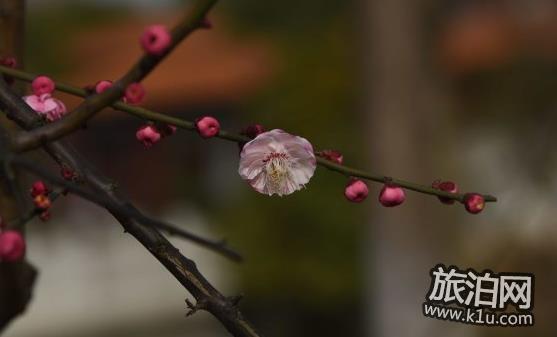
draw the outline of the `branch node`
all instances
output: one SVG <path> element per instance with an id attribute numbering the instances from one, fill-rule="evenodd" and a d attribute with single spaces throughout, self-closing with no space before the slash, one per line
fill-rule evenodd
<path id="1" fill-rule="evenodd" d="M 195 304 L 191 302 L 187 297 L 185 300 L 187 306 L 189 310 L 186 314 L 187 317 L 191 316 L 199 310 L 207 310 L 207 304 L 206 300 L 197 300 Z"/>

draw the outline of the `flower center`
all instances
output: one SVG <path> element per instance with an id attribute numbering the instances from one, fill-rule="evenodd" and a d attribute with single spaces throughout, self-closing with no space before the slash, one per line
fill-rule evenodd
<path id="1" fill-rule="evenodd" d="M 281 153 L 273 152 L 268 154 L 264 160 L 263 160 L 266 164 L 265 168 L 268 178 L 267 182 L 269 187 L 272 191 L 277 192 L 281 189 L 284 181 L 288 178 L 289 174 L 289 156 L 285 153 Z"/>

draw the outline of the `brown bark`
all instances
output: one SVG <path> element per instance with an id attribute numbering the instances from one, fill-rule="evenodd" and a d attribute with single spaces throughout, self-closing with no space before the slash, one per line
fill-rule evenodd
<path id="1" fill-rule="evenodd" d="M 16 317 L 22 314 L 30 300 L 34 283 L 37 273 L 36 269 L 26 261 L 16 263 L 0 263 L 0 333 Z M 21 67 L 23 55 L 24 18 L 25 0 L 1 0 L 0 5 L 0 56 L 15 56 Z M 18 207 L 13 190 L 7 182 L 4 176 L 0 178 L 0 214 L 5 221 L 13 220 L 18 217 Z M 0 119 L 0 123 L 5 127 L 14 127 L 5 119 Z"/>

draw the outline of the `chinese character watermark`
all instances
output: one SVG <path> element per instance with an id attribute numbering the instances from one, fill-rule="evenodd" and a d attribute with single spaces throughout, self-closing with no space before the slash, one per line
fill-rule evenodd
<path id="1" fill-rule="evenodd" d="M 431 285 L 424 304 L 424 315 L 435 318 L 473 324 L 507 326 L 524 326 L 533 325 L 534 321 L 531 312 L 533 308 L 533 297 L 534 275 L 523 273 L 496 273 L 489 271 L 477 272 L 472 269 L 460 270 L 453 266 L 448 267 L 440 264 L 431 269 Z M 508 314 L 506 310 L 514 310 Z"/>

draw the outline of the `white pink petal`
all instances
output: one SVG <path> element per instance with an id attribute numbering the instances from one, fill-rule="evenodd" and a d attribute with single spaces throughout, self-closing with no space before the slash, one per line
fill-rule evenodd
<path id="1" fill-rule="evenodd" d="M 239 175 L 244 179 L 258 192 L 269 195 L 277 194 L 281 196 L 290 194 L 304 187 L 309 181 L 313 175 L 316 167 L 316 161 L 311 143 L 302 137 L 289 134 L 279 129 L 261 133 L 251 141 L 245 144 L 240 155 Z"/>

